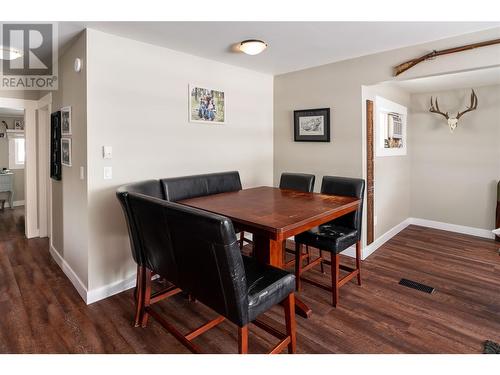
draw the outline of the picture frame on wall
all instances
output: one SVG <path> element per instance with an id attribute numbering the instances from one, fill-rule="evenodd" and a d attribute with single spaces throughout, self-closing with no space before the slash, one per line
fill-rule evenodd
<path id="1" fill-rule="evenodd" d="M 51 127 L 50 150 L 50 175 L 52 179 L 56 181 L 60 181 L 62 177 L 61 170 L 61 131 L 61 115 L 60 110 L 51 114 Z"/>
<path id="2" fill-rule="evenodd" d="M 294 142 L 330 142 L 330 108 L 320 108 L 318 109 L 314 109 L 298 110 L 294 111 Z"/>
<path id="3" fill-rule="evenodd" d="M 61 164 L 65 166 L 70 167 L 72 166 L 72 142 L 71 138 L 61 138 Z"/>
<path id="4" fill-rule="evenodd" d="M 67 136 L 72 134 L 72 119 L 71 106 L 69 106 L 61 108 L 61 132 L 63 136 Z"/>
<path id="5" fill-rule="evenodd" d="M 17 119 L 19 120 L 14 120 L 14 129 L 17 130 L 24 130 L 24 127 L 23 120 Z"/>
<path id="6" fill-rule="evenodd" d="M 191 84 L 189 87 L 189 121 L 191 122 L 211 124 L 226 124 L 226 96 L 223 90 L 208 88 Z"/>

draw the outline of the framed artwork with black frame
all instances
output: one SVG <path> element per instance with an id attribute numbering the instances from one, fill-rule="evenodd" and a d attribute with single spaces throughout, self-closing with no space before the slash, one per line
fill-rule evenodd
<path id="1" fill-rule="evenodd" d="M 323 108 L 317 109 L 298 110 L 294 111 L 294 141 L 299 142 L 330 142 L 330 108 Z"/>
<path id="2" fill-rule="evenodd" d="M 57 181 L 61 181 L 61 113 L 62 112 L 58 111 L 51 114 L 51 129 L 50 152 L 50 174 L 51 178 Z"/>

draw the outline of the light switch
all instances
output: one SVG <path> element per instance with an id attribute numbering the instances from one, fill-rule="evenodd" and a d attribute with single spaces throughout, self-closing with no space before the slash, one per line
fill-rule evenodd
<path id="1" fill-rule="evenodd" d="M 104 167 L 104 179 L 107 180 L 112 179 L 112 167 Z"/>
<path id="2" fill-rule="evenodd" d="M 112 147 L 110 146 L 103 146 L 103 158 L 106 159 L 111 159 L 112 157 Z"/>
<path id="3" fill-rule="evenodd" d="M 81 166 L 80 169 L 80 179 L 83 180 L 85 179 L 85 171 L 83 166 Z"/>

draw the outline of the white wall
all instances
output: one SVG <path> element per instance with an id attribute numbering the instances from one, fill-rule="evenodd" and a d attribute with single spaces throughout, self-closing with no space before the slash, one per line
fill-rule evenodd
<path id="1" fill-rule="evenodd" d="M 374 239 L 379 237 L 409 217 L 410 217 L 410 192 L 411 188 L 410 179 L 410 159 L 411 147 L 407 147 L 407 155 L 401 156 L 377 156 L 376 150 L 374 150 L 374 215 L 377 219 L 377 223 L 374 228 Z M 402 90 L 387 84 L 378 84 L 378 85 L 363 87 L 362 102 L 366 104 L 366 100 L 372 100 L 375 104 L 376 95 L 408 108 L 410 103 L 410 94 Z M 374 119 L 374 144 L 377 139 L 377 119 Z M 412 135 L 407 134 L 408 138 Z"/>
<path id="2" fill-rule="evenodd" d="M 410 146 L 411 150 L 411 212 L 413 217 L 484 229 L 493 229 L 495 225 L 496 187 L 500 176 L 500 85 L 475 88 L 478 99 L 478 109 L 461 117 L 455 132 L 451 134 L 445 118 L 428 111 L 431 96 L 438 96 L 440 109 L 456 116 L 456 110 L 462 110 L 469 105 L 470 89 L 465 89 L 412 95 L 409 121 L 411 128 Z"/>
<path id="3" fill-rule="evenodd" d="M 122 212 L 115 195 L 116 188 L 122 184 L 145 179 L 231 170 L 239 170 L 244 187 L 273 184 L 273 77 L 120 37 L 88 29 L 88 90 L 87 94 L 88 116 L 89 210 L 89 289 L 93 290 L 131 277 L 136 271 L 130 252 L 128 236 Z M 227 98 L 226 125 L 188 123 L 188 87 L 190 83 L 224 90 Z M 113 160 L 102 160 L 102 145 L 113 146 Z M 103 180 L 103 166 L 113 166 L 113 180 Z"/>
<path id="4" fill-rule="evenodd" d="M 59 255 L 81 281 L 80 288 L 87 288 L 88 282 L 88 232 L 87 179 L 80 180 L 79 166 L 83 166 L 86 170 L 87 160 L 87 133 L 86 78 L 86 35 L 83 31 L 59 59 L 59 89 L 53 93 L 52 111 L 57 111 L 66 106 L 72 106 L 72 167 L 62 166 L 62 181 L 52 180 L 52 234 L 51 243 Z M 78 73 L 73 70 L 74 59 L 78 57 L 84 61 L 82 71 Z"/>

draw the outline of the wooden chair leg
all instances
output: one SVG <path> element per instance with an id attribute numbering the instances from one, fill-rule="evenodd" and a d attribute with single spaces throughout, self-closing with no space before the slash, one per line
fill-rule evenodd
<path id="1" fill-rule="evenodd" d="M 288 346 L 288 351 L 291 355 L 296 353 L 296 331 L 295 308 L 295 298 L 293 292 L 285 299 L 283 304 L 285 316 L 286 329 L 286 333 L 290 338 L 290 342 Z"/>
<path id="2" fill-rule="evenodd" d="M 338 284 L 339 274 L 339 262 L 340 258 L 339 254 L 335 254 L 335 256 L 332 252 L 331 257 L 331 266 L 332 288 L 332 304 L 335 308 L 337 306 L 339 298 L 339 288 Z"/>
<path id="3" fill-rule="evenodd" d="M 356 244 L 356 268 L 358 271 L 357 277 L 358 285 L 362 286 L 361 285 L 361 243 L 359 240 Z"/>
<path id="4" fill-rule="evenodd" d="M 242 327 L 238 327 L 238 348 L 239 354 L 248 354 L 248 325 L 246 325 Z"/>
<path id="5" fill-rule="evenodd" d="M 308 245 L 305 246 L 306 250 L 307 260 L 307 264 L 311 263 L 310 262 L 311 257 L 310 256 L 310 251 Z"/>
<path id="6" fill-rule="evenodd" d="M 152 282 L 151 281 L 152 273 L 149 269 L 145 268 L 144 272 L 143 285 L 143 292 L 144 294 L 143 299 L 143 303 L 141 315 L 142 315 L 141 320 L 141 325 L 144 329 L 147 325 L 149 314 L 146 309 L 150 307 L 151 295 L 151 286 Z"/>
<path id="7" fill-rule="evenodd" d="M 141 318 L 144 305 L 144 281 L 145 267 L 137 265 L 137 275 L 135 292 L 134 294 L 136 306 L 134 325 L 135 327 L 139 327 L 141 324 Z"/>
<path id="8" fill-rule="evenodd" d="M 240 250 L 242 250 L 244 245 L 244 231 L 243 231 L 241 232 L 240 233 L 240 241 L 239 239 L 240 245 Z"/>
<path id="9" fill-rule="evenodd" d="M 325 273 L 324 269 L 324 265 L 322 260 L 320 263 L 321 274 L 322 273 L 324 274 Z M 322 259 L 323 257 L 322 251 L 320 248 L 319 250 L 319 255 Z"/>
<path id="10" fill-rule="evenodd" d="M 296 286 L 296 290 L 300 292 L 300 276 L 302 272 L 301 267 L 302 269 L 302 245 L 298 243 L 295 243 L 295 268 Z"/>

